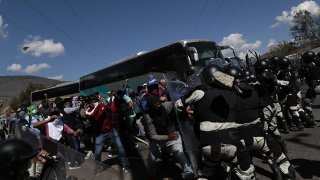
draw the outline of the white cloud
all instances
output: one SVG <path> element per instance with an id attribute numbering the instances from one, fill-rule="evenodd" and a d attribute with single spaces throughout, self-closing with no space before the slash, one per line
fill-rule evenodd
<path id="1" fill-rule="evenodd" d="M 63 75 L 60 75 L 56 76 L 48 77 L 48 79 L 61 80 L 63 79 Z"/>
<path id="2" fill-rule="evenodd" d="M 28 74 L 32 74 L 38 72 L 42 70 L 51 68 L 52 67 L 48 64 L 46 63 L 43 63 L 39 64 L 34 64 L 26 66 L 25 70 L 24 68 L 23 70 L 23 66 L 19 64 L 11 64 L 11 65 L 7 67 L 7 71 L 19 72 L 23 72 Z"/>
<path id="3" fill-rule="evenodd" d="M 320 11 L 320 7 L 316 2 L 311 0 L 312 1 L 305 1 L 301 3 L 297 6 L 293 6 L 290 11 L 283 11 L 281 15 L 275 17 L 276 22 L 272 25 L 269 27 L 274 28 L 279 26 L 282 24 L 288 24 L 292 25 L 294 23 L 292 22 L 294 15 L 295 17 L 296 13 L 302 10 L 304 10 L 308 11 L 312 14 L 318 14 Z"/>
<path id="4" fill-rule="evenodd" d="M 274 39 L 270 39 L 268 45 L 267 46 L 269 49 L 273 47 L 279 43 Z"/>
<path id="5" fill-rule="evenodd" d="M 20 72 L 22 70 L 22 66 L 19 64 L 11 64 L 11 65 L 7 67 L 7 71 Z"/>
<path id="6" fill-rule="evenodd" d="M 230 45 L 234 47 L 237 52 L 239 57 L 242 58 L 246 57 L 245 56 L 248 52 L 248 50 L 255 51 L 259 48 L 261 47 L 261 41 L 257 40 L 256 42 L 252 43 L 247 43 L 245 39 L 243 39 L 243 35 L 238 33 L 233 33 L 235 34 L 231 34 L 228 36 L 223 38 L 222 42 L 219 44 L 224 45 Z"/>
<path id="7" fill-rule="evenodd" d="M 56 43 L 52 40 L 54 39 L 41 39 L 41 37 L 37 36 L 33 36 L 29 35 L 24 41 L 24 43 L 20 46 L 22 47 L 21 49 L 22 53 L 29 53 L 33 55 L 34 56 L 39 57 L 43 55 L 48 55 L 49 57 L 53 57 L 61 55 L 64 53 L 65 49 L 62 43 Z M 28 48 L 24 50 L 24 47 Z"/>
<path id="8" fill-rule="evenodd" d="M 28 74 L 32 74 L 34 73 L 42 70 L 51 68 L 51 66 L 50 65 L 46 63 L 41 63 L 43 64 L 36 64 L 28 65 L 23 71 L 27 73 Z"/>
<path id="9" fill-rule="evenodd" d="M 8 26 L 8 24 L 6 24 L 2 16 L 0 14 L 0 38 L 7 38 L 9 33 L 8 32 L 6 29 Z"/>

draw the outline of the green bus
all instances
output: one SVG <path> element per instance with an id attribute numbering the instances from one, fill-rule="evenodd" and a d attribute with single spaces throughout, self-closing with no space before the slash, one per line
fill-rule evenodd
<path id="1" fill-rule="evenodd" d="M 125 79 L 129 79 L 129 87 L 136 91 L 136 87 L 145 83 L 148 75 L 151 74 L 158 78 L 164 78 L 168 74 L 176 73 L 176 78 L 182 81 L 186 81 L 187 77 L 198 67 L 204 67 L 214 61 L 218 60 L 222 62 L 226 61 L 223 56 L 221 50 L 225 47 L 221 46 L 218 46 L 215 42 L 206 40 L 182 40 L 151 51 L 137 53 L 137 54 L 117 61 L 102 69 L 84 76 L 80 78 L 80 94 L 86 96 L 98 92 L 102 95 L 106 95 L 108 91 L 122 89 L 123 84 Z"/>
<path id="2" fill-rule="evenodd" d="M 43 99 L 46 99 L 51 100 L 57 97 L 66 98 L 72 97 L 75 96 L 79 96 L 80 93 L 79 88 L 79 81 L 77 80 L 78 81 L 73 81 L 59 84 L 55 86 L 49 88 L 38 90 L 35 91 L 31 93 L 31 103 L 34 104 L 40 104 Z"/>

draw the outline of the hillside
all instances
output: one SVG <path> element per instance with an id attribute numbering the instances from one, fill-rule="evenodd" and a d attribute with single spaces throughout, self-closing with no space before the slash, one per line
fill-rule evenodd
<path id="1" fill-rule="evenodd" d="M 26 86 L 30 83 L 35 83 L 42 84 L 46 87 L 50 87 L 60 83 L 62 83 L 62 81 L 54 80 L 36 76 L 0 76 L 0 99 L 3 100 L 4 106 L 9 102 L 12 97 L 17 95 L 22 91 L 20 90 L 24 90 Z"/>

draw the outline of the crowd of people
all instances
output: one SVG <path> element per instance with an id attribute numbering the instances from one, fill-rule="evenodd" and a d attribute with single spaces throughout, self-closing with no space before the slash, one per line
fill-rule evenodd
<path id="1" fill-rule="evenodd" d="M 22 107 L 17 110 L 15 115 L 12 114 L 13 110 L 7 108 L 3 119 L 7 120 L 1 126 L 1 140 L 8 138 L 5 134 L 12 134 L 12 126 L 13 122 L 30 129 L 37 134 L 40 134 L 54 142 L 66 145 L 75 151 L 85 153 L 87 159 L 93 154 L 96 161 L 101 161 L 101 155 L 106 145 L 113 153 L 117 152 L 121 169 L 125 173 L 131 171 L 128 156 L 135 156 L 139 145 L 138 141 L 148 144 L 149 148 L 146 165 L 150 179 L 156 179 L 159 174 L 158 159 L 164 159 L 170 156 L 174 157 L 180 165 L 183 179 L 202 178 L 208 178 L 219 176 L 229 177 L 232 175 L 240 179 L 257 179 L 251 157 L 257 154 L 269 164 L 273 172 L 275 179 L 295 179 L 295 173 L 289 159 L 286 144 L 280 134 L 292 131 L 302 131 L 306 128 L 312 128 L 317 126 L 313 116 L 311 106 L 317 94 L 320 94 L 320 56 L 310 51 L 302 55 L 302 62 L 301 69 L 297 70 L 291 65 L 289 59 L 274 57 L 270 59 L 259 59 L 253 66 L 253 70 L 246 71 L 243 67 L 228 63 L 222 65 L 212 64 L 204 68 L 198 73 L 202 83 L 189 89 L 188 93 L 175 95 L 176 102 L 172 102 L 165 79 L 158 80 L 153 75 L 149 75 L 145 83 L 134 90 L 129 87 L 129 80 L 125 80 L 122 89 L 106 92 L 104 96 L 97 92 L 87 97 L 83 96 L 66 98 L 57 97 L 52 101 L 45 99 L 37 106 Z M 199 144 L 197 154 L 193 154 L 197 161 L 192 161 L 183 146 L 184 138 L 182 134 L 184 129 L 179 126 L 179 121 L 192 121 L 193 132 Z M 57 167 L 54 173 L 57 179 L 66 179 L 66 163 L 60 160 L 49 165 Z M 38 160 L 38 164 L 43 164 L 43 166 L 29 168 L 29 175 L 41 179 L 46 172 L 46 163 Z M 76 157 L 71 152 L 66 159 L 69 163 L 69 170 L 80 168 L 84 160 Z M 308 83 L 308 90 L 302 98 L 299 82 L 302 78 Z M 97 164 L 93 175 L 98 175 L 103 169 Z M 58 148 L 55 155 L 58 160 L 62 155 Z M 47 157 L 45 150 L 41 150 L 42 157 Z M 34 157 L 33 151 L 29 150 L 33 153 L 29 157 Z M 0 159 L 4 156 L 0 153 Z"/>

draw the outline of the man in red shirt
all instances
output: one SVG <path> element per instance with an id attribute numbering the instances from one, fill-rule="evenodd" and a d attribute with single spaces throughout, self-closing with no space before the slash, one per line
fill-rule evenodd
<path id="1" fill-rule="evenodd" d="M 103 103 L 103 99 L 98 99 L 93 95 L 88 97 L 89 106 L 87 110 L 86 109 L 86 114 L 92 123 L 94 129 L 95 139 L 95 153 L 94 153 L 96 161 L 101 161 L 101 155 L 104 144 L 108 141 L 113 141 L 118 151 L 120 161 L 122 168 L 123 171 L 126 172 L 130 171 L 129 166 L 129 162 L 126 156 L 126 154 L 118 134 L 114 127 L 110 116 L 107 115 L 111 113 L 106 113 L 106 111 L 112 112 L 111 111 L 110 107 Z M 96 169 L 97 172 L 100 169 Z"/>

